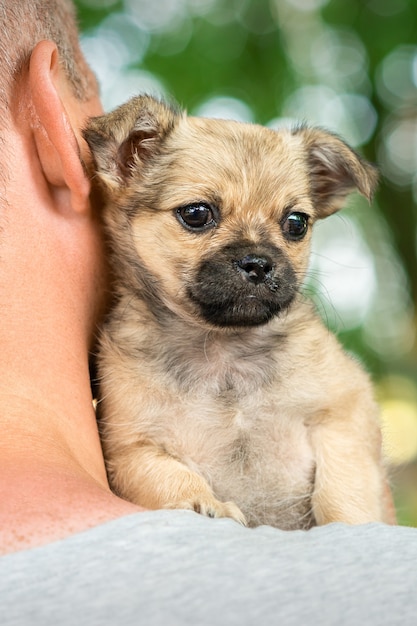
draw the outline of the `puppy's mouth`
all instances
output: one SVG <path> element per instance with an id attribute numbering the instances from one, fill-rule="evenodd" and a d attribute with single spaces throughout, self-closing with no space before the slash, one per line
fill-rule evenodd
<path id="1" fill-rule="evenodd" d="M 235 327 L 256 326 L 265 324 L 288 307 L 296 295 L 297 289 L 296 275 L 286 255 L 275 246 L 265 245 L 254 248 L 254 245 L 238 243 L 227 246 L 214 255 L 203 260 L 196 273 L 195 281 L 187 289 L 189 299 L 197 306 L 204 320 L 220 327 Z"/>

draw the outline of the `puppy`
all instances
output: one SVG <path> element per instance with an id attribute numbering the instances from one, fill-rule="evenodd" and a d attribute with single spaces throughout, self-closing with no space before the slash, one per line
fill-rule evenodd
<path id="1" fill-rule="evenodd" d="M 249 526 L 268 524 L 284 529 L 300 529 L 336 521 L 354 524 L 391 519 L 381 453 L 381 438 L 377 409 L 368 377 L 323 325 L 300 291 L 308 264 L 312 224 L 340 209 L 348 193 L 356 189 L 370 200 L 376 184 L 377 172 L 337 137 L 322 130 L 303 127 L 278 132 L 255 125 L 190 117 L 168 105 L 145 96 L 135 98 L 109 114 L 91 120 L 84 136 L 92 151 L 97 180 L 105 199 L 104 213 L 115 281 L 115 301 L 102 332 L 98 357 L 100 428 L 110 484 L 118 495 L 151 509 L 187 508 L 211 517 L 230 517 Z"/>

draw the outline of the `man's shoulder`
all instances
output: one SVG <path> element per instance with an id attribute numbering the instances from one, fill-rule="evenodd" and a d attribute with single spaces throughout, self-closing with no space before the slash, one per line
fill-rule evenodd
<path id="1" fill-rule="evenodd" d="M 5 616 L 1 625 L 92 624 L 185 625 L 278 623 L 288 625 L 305 623 L 346 624 L 411 625 L 417 612 L 417 529 L 372 524 L 358 527 L 334 524 L 305 531 L 282 531 L 268 527 L 245 528 L 228 519 L 208 519 L 188 511 L 153 511 L 126 516 L 43 547 L 5 556 L 0 559 L 0 593 Z"/>

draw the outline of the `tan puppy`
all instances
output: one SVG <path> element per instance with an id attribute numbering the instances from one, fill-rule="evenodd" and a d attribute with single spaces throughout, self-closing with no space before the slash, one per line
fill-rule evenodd
<path id="1" fill-rule="evenodd" d="M 302 128 L 277 132 L 256 125 L 193 118 L 147 96 L 135 98 L 110 114 L 92 120 L 84 134 L 93 152 L 98 176 L 106 200 L 104 212 L 111 247 L 117 297 L 102 334 L 99 358 L 101 432 L 110 482 L 117 494 L 151 509 L 163 507 L 188 508 L 213 517 L 228 516 L 251 526 L 266 523 L 286 529 L 304 528 L 333 521 L 356 523 L 391 519 L 384 493 L 386 483 L 381 458 L 381 435 L 370 382 L 358 364 L 343 351 L 300 292 L 309 259 L 310 232 L 315 221 L 339 210 L 347 194 L 356 189 L 370 200 L 377 180 L 376 171 L 338 138 L 322 130 Z"/>

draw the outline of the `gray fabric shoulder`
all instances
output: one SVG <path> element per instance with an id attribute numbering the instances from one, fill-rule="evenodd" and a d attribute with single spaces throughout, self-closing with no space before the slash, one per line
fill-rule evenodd
<path id="1" fill-rule="evenodd" d="M 227 519 L 208 519 L 188 511 L 157 511 L 128 516 L 46 546 L 0 558 L 0 623 L 4 626 L 105 626 L 109 625 L 180 626 L 221 626 L 275 624 L 282 626 L 309 624 L 344 626 L 352 625 L 401 626 L 415 625 L 417 612 L 417 529 L 379 525 L 352 527 L 336 524 L 305 531 L 286 532 L 267 527 L 246 529 Z"/>

